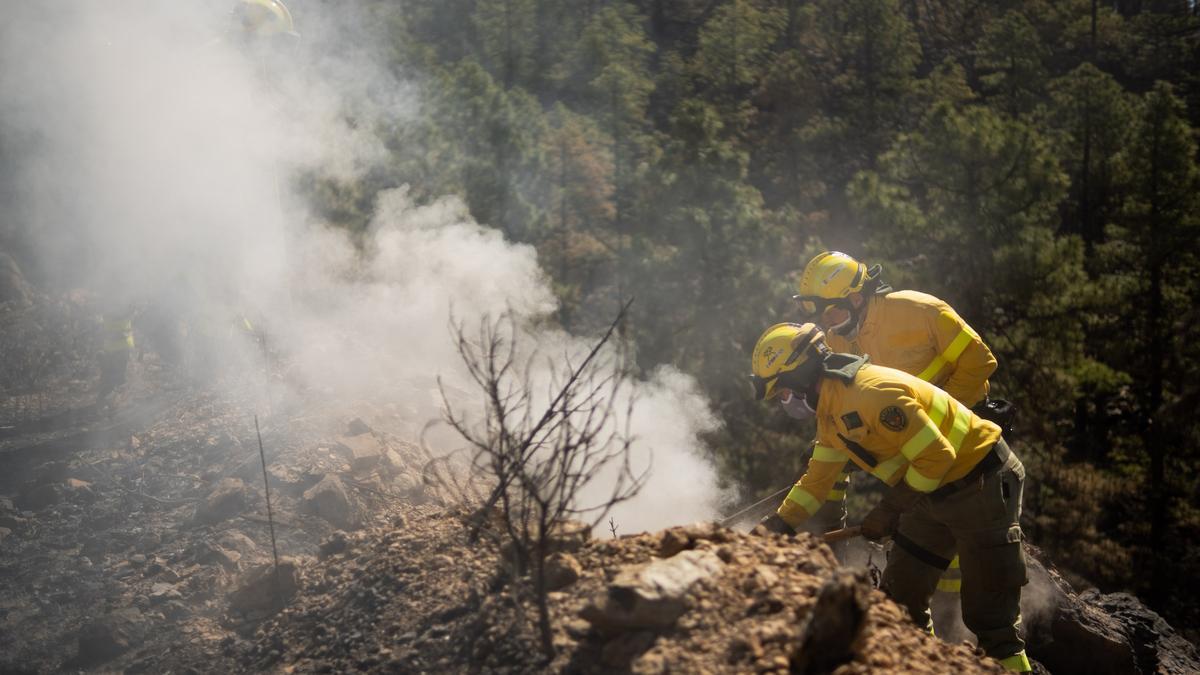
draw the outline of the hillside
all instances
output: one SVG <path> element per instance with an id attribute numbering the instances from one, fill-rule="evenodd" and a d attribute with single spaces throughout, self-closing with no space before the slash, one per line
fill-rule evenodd
<path id="1" fill-rule="evenodd" d="M 499 539 L 485 527 L 481 540 L 470 544 L 467 525 L 480 518 L 435 485 L 426 453 L 394 430 L 406 428 L 396 411 L 370 404 L 298 402 L 261 419 L 280 566 L 275 575 L 250 395 L 233 388 L 220 395 L 172 377 L 150 363 L 113 416 L 99 416 L 50 391 L 39 400 L 44 414 L 4 426 L 0 449 L 6 470 L 0 483 L 0 576 L 0 672 L 100 671 L 147 672 L 796 672 L 1003 672 L 967 644 L 947 644 L 918 630 L 873 586 L 867 569 L 839 570 L 830 548 L 810 537 L 760 537 L 702 523 L 658 532 L 615 536 L 564 524 L 555 540 L 550 598 L 557 655 L 548 665 L 540 658 L 526 581 L 504 576 Z M 1059 580 L 1063 608 L 1029 618 L 1031 655 L 1060 664 L 1053 672 L 1102 672 L 1081 653 L 1126 673 L 1125 664 L 1161 672 L 1186 672 L 1199 664 L 1194 649 L 1132 598 L 1122 606 L 1095 594 L 1084 603 Z"/>

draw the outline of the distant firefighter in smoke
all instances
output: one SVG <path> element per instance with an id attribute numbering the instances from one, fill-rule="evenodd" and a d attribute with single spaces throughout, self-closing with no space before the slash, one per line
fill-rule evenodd
<path id="1" fill-rule="evenodd" d="M 117 389 L 125 384 L 129 360 L 135 344 L 132 325 L 133 313 L 130 307 L 106 309 L 101 320 L 101 343 L 97 358 L 100 369 L 100 377 L 95 404 L 99 407 L 111 407 L 116 402 L 112 400 Z"/>

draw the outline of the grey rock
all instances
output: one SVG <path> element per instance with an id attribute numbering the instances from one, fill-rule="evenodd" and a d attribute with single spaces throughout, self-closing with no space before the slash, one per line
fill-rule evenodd
<path id="1" fill-rule="evenodd" d="M 246 572 L 239 581 L 237 588 L 229 595 L 229 606 L 231 611 L 241 614 L 251 619 L 261 619 L 284 607 L 295 595 L 299 585 L 298 567 L 295 561 L 288 558 L 280 559 L 278 572 L 273 564 L 259 565 Z"/>
<path id="2" fill-rule="evenodd" d="M 238 515 L 245 510 L 248 496 L 245 484 L 240 478 L 229 477 L 219 481 L 205 501 L 198 505 L 194 517 L 196 523 L 214 524 L 228 519 Z"/>
<path id="3" fill-rule="evenodd" d="M 218 539 L 218 543 L 224 548 L 228 550 L 236 551 L 244 557 L 250 557 L 255 555 L 258 551 L 258 547 L 256 543 L 241 531 L 235 530 L 229 530 L 222 533 Z"/>
<path id="4" fill-rule="evenodd" d="M 610 584 L 605 596 L 585 607 L 580 615 L 600 631 L 607 632 L 642 628 L 661 629 L 669 627 L 687 610 L 690 591 L 697 582 L 720 573 L 723 567 L 721 560 L 712 552 L 693 550 L 682 552 L 673 557 L 622 570 Z"/>
<path id="5" fill-rule="evenodd" d="M 303 509 L 315 514 L 341 529 L 354 529 L 358 527 L 360 520 L 357 510 L 340 479 L 335 475 L 329 474 L 303 494 L 302 499 Z"/>
<path id="6" fill-rule="evenodd" d="M 194 555 L 196 562 L 203 564 L 218 564 L 225 569 L 232 572 L 238 570 L 241 557 L 240 553 L 226 549 L 219 545 L 211 542 L 201 542 L 194 547 Z"/>
<path id="7" fill-rule="evenodd" d="M 182 599 L 182 593 L 172 584 L 159 582 L 152 584 L 149 596 L 150 601 L 156 604 L 166 602 L 172 600 L 178 600 Z"/>
<path id="8" fill-rule="evenodd" d="M 1200 656 L 1195 648 L 1159 616 L 1134 597 L 1123 593 L 1102 594 L 1094 590 L 1077 593 L 1054 569 L 1043 564 L 1036 548 L 1026 546 L 1026 557 L 1030 582 L 1023 594 L 1022 614 L 1026 617 L 1027 653 L 1054 673 L 1092 673 L 1103 675 L 1121 673 L 1200 673 Z"/>
<path id="9" fill-rule="evenodd" d="M 371 434 L 361 434 L 363 435 L 341 437 L 336 442 L 336 447 L 350 464 L 352 471 L 357 472 L 367 471 L 379 464 L 384 451 L 383 445 Z"/>

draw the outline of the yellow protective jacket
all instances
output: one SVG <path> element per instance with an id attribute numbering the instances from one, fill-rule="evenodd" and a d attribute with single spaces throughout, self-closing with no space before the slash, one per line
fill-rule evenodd
<path id="1" fill-rule="evenodd" d="M 899 370 L 865 363 L 864 358 L 838 353 L 830 357 L 841 369 L 823 375 L 816 412 L 817 442 L 807 470 L 788 494 L 776 513 L 794 528 L 818 510 L 842 475 L 848 461 L 892 486 L 902 480 L 918 491 L 927 493 L 967 475 L 1001 437 L 1000 427 L 975 415 L 968 407 L 931 384 Z"/>
<path id="2" fill-rule="evenodd" d="M 997 362 L 990 350 L 975 331 L 961 319 L 949 305 L 934 296 L 914 291 L 897 291 L 870 296 L 862 325 L 854 341 L 832 333 L 827 334 L 827 343 L 833 351 L 870 356 L 871 363 L 901 370 L 939 386 L 960 402 L 972 407 L 985 398 L 988 391 L 988 379 L 995 370 Z"/>

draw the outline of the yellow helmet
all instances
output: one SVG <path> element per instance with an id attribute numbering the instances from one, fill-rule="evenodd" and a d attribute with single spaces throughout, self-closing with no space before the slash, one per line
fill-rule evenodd
<path id="1" fill-rule="evenodd" d="M 285 5 L 279 0 L 240 0 L 235 12 L 241 28 L 246 34 L 264 37 L 279 35 L 297 36 L 291 14 Z"/>
<path id="2" fill-rule="evenodd" d="M 850 294 L 863 291 L 864 287 L 870 277 L 867 266 L 846 254 L 832 251 L 827 251 L 817 255 L 807 264 L 797 284 L 797 294 L 792 298 L 799 302 L 801 311 L 806 315 L 819 316 L 830 304 L 842 304 Z"/>
<path id="3" fill-rule="evenodd" d="M 823 332 L 814 324 L 781 323 L 768 328 L 757 341 L 752 354 L 752 382 L 756 399 L 761 400 L 771 398 L 783 387 L 797 392 L 806 389 L 811 383 L 824 356 L 829 353 Z"/>

